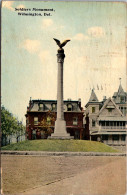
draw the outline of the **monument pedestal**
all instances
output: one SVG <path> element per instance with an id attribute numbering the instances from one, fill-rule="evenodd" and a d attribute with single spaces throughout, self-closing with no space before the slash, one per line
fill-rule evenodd
<path id="1" fill-rule="evenodd" d="M 49 137 L 47 138 L 50 139 L 74 139 L 72 138 L 74 137 L 69 135 L 71 134 L 67 133 L 66 128 L 66 121 L 61 119 L 57 119 L 55 122 L 55 129 L 53 134 Z"/>

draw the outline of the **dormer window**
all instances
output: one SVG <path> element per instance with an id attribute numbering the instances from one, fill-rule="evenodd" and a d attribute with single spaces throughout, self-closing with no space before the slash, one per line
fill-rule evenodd
<path id="1" fill-rule="evenodd" d="M 120 98 L 120 102 L 123 103 L 124 103 L 124 97 L 122 95 Z"/>
<path id="2" fill-rule="evenodd" d="M 43 110 L 44 109 L 44 105 L 42 104 L 40 104 L 39 107 L 40 110 Z"/>
<path id="3" fill-rule="evenodd" d="M 72 105 L 70 104 L 68 104 L 67 109 L 67 111 L 72 111 Z"/>
<path id="4" fill-rule="evenodd" d="M 56 104 L 52 104 L 52 110 L 55 110 L 56 108 Z"/>

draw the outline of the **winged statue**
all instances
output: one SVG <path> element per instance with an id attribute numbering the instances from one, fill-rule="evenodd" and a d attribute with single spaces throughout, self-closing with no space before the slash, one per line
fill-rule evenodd
<path id="1" fill-rule="evenodd" d="M 60 41 L 54 38 L 53 38 L 58 46 L 60 47 L 58 48 L 62 49 L 62 47 L 64 47 L 67 43 L 68 42 L 71 40 L 66 40 L 61 43 Z"/>

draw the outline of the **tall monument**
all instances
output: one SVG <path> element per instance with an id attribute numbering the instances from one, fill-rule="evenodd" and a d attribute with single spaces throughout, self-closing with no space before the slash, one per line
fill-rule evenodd
<path id="1" fill-rule="evenodd" d="M 64 47 L 68 41 L 70 41 L 71 40 L 66 40 L 62 43 L 60 43 L 60 41 L 56 39 L 54 39 L 59 47 L 57 55 L 58 68 L 57 83 L 57 118 L 55 122 L 55 127 L 54 132 L 51 136 L 50 139 L 73 139 L 73 138 L 68 132 L 67 134 L 66 125 L 66 121 L 64 120 L 63 103 L 63 67 L 65 55 L 64 53 L 64 49 L 61 47 Z"/>

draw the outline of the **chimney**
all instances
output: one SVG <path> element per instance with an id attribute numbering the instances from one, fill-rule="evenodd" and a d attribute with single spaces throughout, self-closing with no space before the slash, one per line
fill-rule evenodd
<path id="1" fill-rule="evenodd" d="M 29 104 L 29 109 L 31 107 L 32 101 L 32 99 L 31 101 L 32 97 L 30 97 Z"/>
<path id="2" fill-rule="evenodd" d="M 79 108 L 81 109 L 81 98 L 79 98 L 78 101 Z"/>

